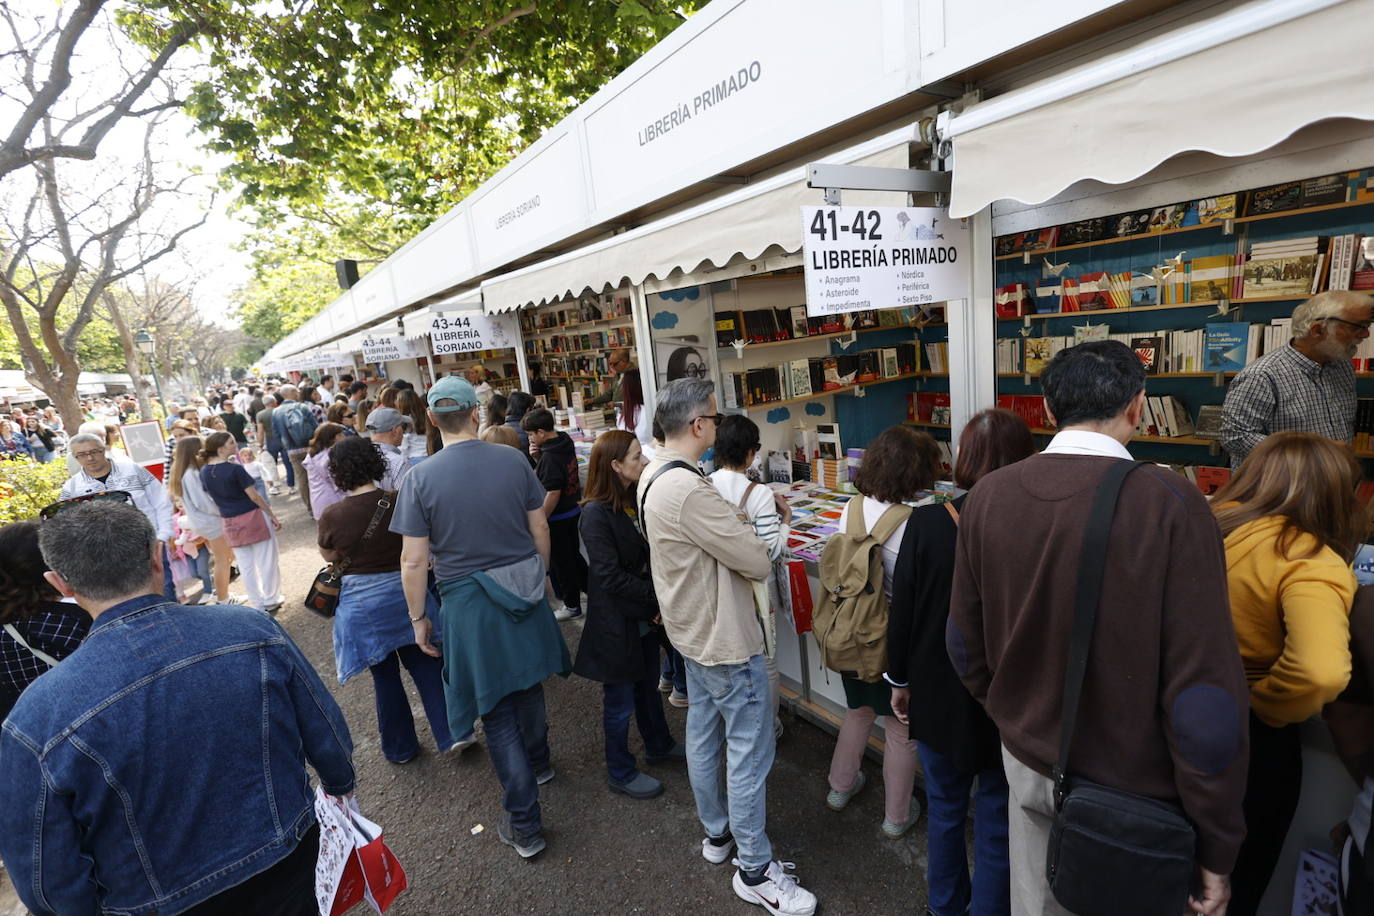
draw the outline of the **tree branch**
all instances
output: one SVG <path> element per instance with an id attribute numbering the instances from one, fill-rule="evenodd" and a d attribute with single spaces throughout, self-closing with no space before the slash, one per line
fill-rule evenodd
<path id="1" fill-rule="evenodd" d="M 455 72 L 460 72 L 474 55 L 479 44 L 497 30 L 519 18 L 536 13 L 538 6 L 538 0 L 532 0 L 526 6 L 515 9 L 479 30 L 475 36 L 464 51 L 454 69 Z"/>

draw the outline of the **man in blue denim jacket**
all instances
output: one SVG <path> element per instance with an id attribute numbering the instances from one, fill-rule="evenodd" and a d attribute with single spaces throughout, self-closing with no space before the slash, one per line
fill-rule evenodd
<path id="1" fill-rule="evenodd" d="M 39 540 L 54 588 L 75 600 L 95 621 L 80 649 L 30 685 L 0 729 L 0 853 L 21 899 L 36 914 L 171 914 L 193 909 L 198 913 L 308 914 L 316 912 L 313 882 L 319 839 L 306 760 L 316 769 L 325 793 L 342 796 L 353 792 L 352 743 L 342 713 L 303 654 L 272 618 L 252 608 L 180 606 L 161 598 L 162 554 L 152 527 L 136 508 L 117 502 L 74 504 L 43 523 Z"/>

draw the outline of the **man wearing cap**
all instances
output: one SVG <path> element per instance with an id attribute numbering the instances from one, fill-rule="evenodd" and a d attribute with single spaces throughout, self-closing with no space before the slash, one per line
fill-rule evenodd
<path id="1" fill-rule="evenodd" d="M 550 540 L 544 507 L 545 491 L 525 458 L 515 449 L 479 440 L 479 397 L 465 379 L 445 377 L 427 392 L 428 420 L 441 431 L 444 448 L 412 468 L 402 482 L 390 528 L 403 536 L 402 582 L 418 646 L 430 656 L 442 654 L 430 641 L 431 627 L 424 610 L 431 557 L 440 597 L 444 643 L 445 689 L 450 726 L 465 735 L 479 715 L 483 721 L 489 755 L 503 789 L 505 814 L 498 823 L 499 837 L 526 859 L 545 849 L 537 787 L 553 779 L 542 680 L 555 673 L 566 675 L 571 667 L 568 651 L 546 597 Z"/>
<path id="2" fill-rule="evenodd" d="M 383 407 L 369 413 L 366 423 L 366 428 L 373 443 L 377 445 L 387 463 L 387 473 L 379 483 L 383 490 L 399 490 L 401 483 L 413 465 L 406 460 L 400 449 L 405 433 L 412 424 L 411 418 L 392 408 Z"/>

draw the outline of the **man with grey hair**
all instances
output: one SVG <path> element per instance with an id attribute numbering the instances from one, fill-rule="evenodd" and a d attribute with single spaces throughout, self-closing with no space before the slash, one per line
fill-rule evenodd
<path id="1" fill-rule="evenodd" d="M 129 493 L 135 505 L 152 525 L 158 539 L 164 543 L 164 550 L 175 549 L 176 530 L 173 520 L 173 506 L 165 487 L 152 473 L 126 457 L 110 454 L 104 437 L 90 433 L 79 433 L 69 441 L 69 452 L 80 468 L 62 485 L 59 497 L 63 500 L 105 491 L 123 491 Z M 176 600 L 176 590 L 170 567 L 170 554 L 163 554 L 164 596 L 169 600 Z"/>
<path id="2" fill-rule="evenodd" d="M 686 734 L 689 776 L 703 830 L 702 855 L 712 865 L 727 862 L 736 846 L 739 867 L 732 880 L 736 895 L 779 916 L 810 916 L 818 903 L 775 858 L 766 830 L 766 781 L 774 759 L 775 739 L 763 630 L 755 610 L 755 585 L 772 574 L 768 550 L 754 530 L 699 471 L 697 463 L 714 442 L 720 421 L 711 381 L 685 378 L 670 382 L 659 394 L 654 420 L 665 441 L 641 476 L 639 513 L 650 548 L 651 569 L 663 625 L 672 644 L 686 660 L 689 707 Z M 719 772 L 724 755 L 727 792 L 723 792 Z"/>
<path id="3" fill-rule="evenodd" d="M 276 621 L 257 610 L 234 606 L 180 606 L 157 595 L 163 561 L 154 529 L 136 509 L 119 502 L 93 501 L 62 506 L 39 529 L 48 582 L 94 620 L 88 636 L 75 652 L 28 687 L 4 722 L 0 739 L 0 855 L 23 902 L 33 913 L 158 912 L 255 913 L 300 916 L 315 913 L 314 877 L 319 845 L 308 759 L 327 795 L 347 797 L 355 787 L 351 740 L 344 717 L 316 671 Z"/>
<path id="4" fill-rule="evenodd" d="M 294 471 L 289 458 L 280 440 L 274 436 L 272 419 L 278 404 L 277 396 L 265 393 L 262 397 L 262 405 L 256 413 L 254 418 L 258 431 L 258 440 L 261 446 L 264 474 L 269 484 L 270 495 L 280 495 L 279 483 L 284 475 L 288 496 L 294 493 Z M 279 459 L 284 467 L 284 471 L 279 472 L 277 465 Z"/>
<path id="5" fill-rule="evenodd" d="M 625 348 L 619 348 L 611 351 L 608 361 L 608 367 L 614 376 L 614 380 L 611 390 L 585 402 L 585 406 L 589 408 L 621 403 L 623 399 L 623 383 L 624 373 L 632 367 L 629 350 Z"/>
<path id="6" fill-rule="evenodd" d="M 279 387 L 277 394 L 279 404 L 272 412 L 271 433 L 280 443 L 287 456 L 290 468 L 287 474 L 288 489 L 299 481 L 298 491 L 307 511 L 311 512 L 308 473 L 303 463 L 311 439 L 318 424 L 311 410 L 299 400 L 299 388 L 290 384 Z"/>
<path id="7" fill-rule="evenodd" d="M 1292 430 L 1311 432 L 1348 444 L 1353 439 L 1356 398 L 1355 375 L 1351 361 L 1362 341 L 1369 337 L 1374 313 L 1374 297 L 1353 291 L 1332 291 L 1315 295 L 1293 311 L 1290 342 L 1247 365 L 1232 382 L 1224 402 L 1220 441 L 1230 455 L 1232 468 L 1238 467 L 1253 448 L 1271 433 Z"/>

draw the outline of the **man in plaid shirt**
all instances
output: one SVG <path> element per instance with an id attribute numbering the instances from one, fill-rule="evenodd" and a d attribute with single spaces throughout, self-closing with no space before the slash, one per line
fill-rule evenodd
<path id="1" fill-rule="evenodd" d="M 1220 442 L 1231 457 L 1231 468 L 1238 467 L 1251 450 L 1270 433 L 1292 430 L 1312 432 L 1347 444 L 1353 439 L 1356 402 L 1355 375 L 1351 362 L 1361 342 L 1368 338 L 1374 314 L 1374 297 L 1351 291 L 1334 291 L 1318 294 L 1299 306 L 1292 315 L 1292 338 L 1288 344 L 1251 362 L 1232 381 L 1224 403 Z"/>

